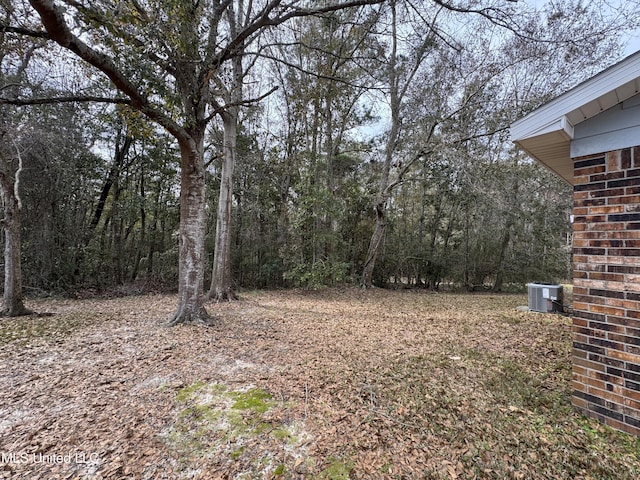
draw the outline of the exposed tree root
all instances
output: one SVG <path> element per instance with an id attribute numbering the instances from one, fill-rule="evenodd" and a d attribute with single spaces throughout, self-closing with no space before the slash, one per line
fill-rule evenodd
<path id="1" fill-rule="evenodd" d="M 180 324 L 203 325 L 211 326 L 215 323 L 216 318 L 209 315 L 204 306 L 199 306 L 194 309 L 178 308 L 178 310 L 169 317 L 167 324 L 170 326 L 174 326 Z"/>
<path id="2" fill-rule="evenodd" d="M 37 313 L 27 308 L 21 303 L 18 305 L 12 305 L 8 307 L 4 307 L 0 312 L 0 316 L 5 317 L 13 317 L 34 315 L 38 315 Z"/>
<path id="3" fill-rule="evenodd" d="M 240 298 L 231 290 L 220 292 L 213 292 L 209 294 L 209 299 L 213 302 L 218 303 L 226 301 L 229 302 L 236 301 Z"/>

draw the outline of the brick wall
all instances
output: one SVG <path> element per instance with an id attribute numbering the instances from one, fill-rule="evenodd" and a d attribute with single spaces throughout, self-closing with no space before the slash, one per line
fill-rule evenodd
<path id="1" fill-rule="evenodd" d="M 574 217 L 573 364 L 573 405 L 587 415 L 597 418 L 614 428 L 640 436 L 640 146 L 602 154 L 574 159 Z"/>

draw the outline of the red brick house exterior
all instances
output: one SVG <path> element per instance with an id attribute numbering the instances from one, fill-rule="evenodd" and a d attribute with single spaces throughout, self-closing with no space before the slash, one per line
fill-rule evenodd
<path id="1" fill-rule="evenodd" d="M 601 155 L 574 158 L 575 173 L 574 196 L 574 242 L 573 365 L 573 403 L 580 410 L 603 421 L 613 427 L 640 436 L 640 147 L 611 151 Z"/>
<path id="2" fill-rule="evenodd" d="M 511 133 L 515 143 L 574 186 L 573 265 L 573 405 L 582 412 L 598 419 L 616 429 L 640 436 L 640 51 L 543 106 L 512 125 Z"/>

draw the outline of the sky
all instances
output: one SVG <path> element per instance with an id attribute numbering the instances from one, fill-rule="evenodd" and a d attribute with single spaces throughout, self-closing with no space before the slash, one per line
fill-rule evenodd
<path id="1" fill-rule="evenodd" d="M 634 36 L 630 37 L 629 43 L 627 45 L 624 52 L 624 57 L 625 57 L 634 53 L 640 49 L 640 27 Z M 606 3 L 610 5 L 612 9 L 624 9 L 635 8 L 638 4 L 638 0 L 631 1 L 627 0 L 606 0 Z M 532 6 L 538 9 L 543 7 L 554 0 L 518 0 L 527 5 Z"/>
<path id="2" fill-rule="evenodd" d="M 630 38 L 629 42 L 625 50 L 625 56 L 631 55 L 639 50 L 640 50 L 640 30 L 638 30 L 634 36 Z"/>

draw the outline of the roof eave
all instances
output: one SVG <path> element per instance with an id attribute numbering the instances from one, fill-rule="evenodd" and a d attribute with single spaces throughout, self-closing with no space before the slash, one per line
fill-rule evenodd
<path id="1" fill-rule="evenodd" d="M 531 156 L 558 174 L 570 184 L 574 183 L 570 150 L 574 126 L 640 93 L 640 50 L 620 62 L 601 72 L 513 123 L 511 127 L 511 139 Z"/>
<path id="2" fill-rule="evenodd" d="M 520 147 L 528 154 L 546 167 L 560 176 L 569 184 L 573 184 L 573 169 L 570 157 L 570 144 L 574 134 L 573 126 L 568 120 L 565 115 L 538 129 L 538 131 L 523 137 L 517 137 L 517 127 L 512 127 L 512 136 L 514 143 Z"/>
<path id="3" fill-rule="evenodd" d="M 640 70 L 640 51 L 628 57 L 538 108 L 519 120 L 513 123 L 512 130 L 515 134 L 514 138 L 521 138 L 532 135 L 549 123 L 549 118 L 556 119 L 564 116 L 572 120 L 574 125 L 591 117 L 631 97 L 640 92 L 640 78 L 638 74 Z"/>

